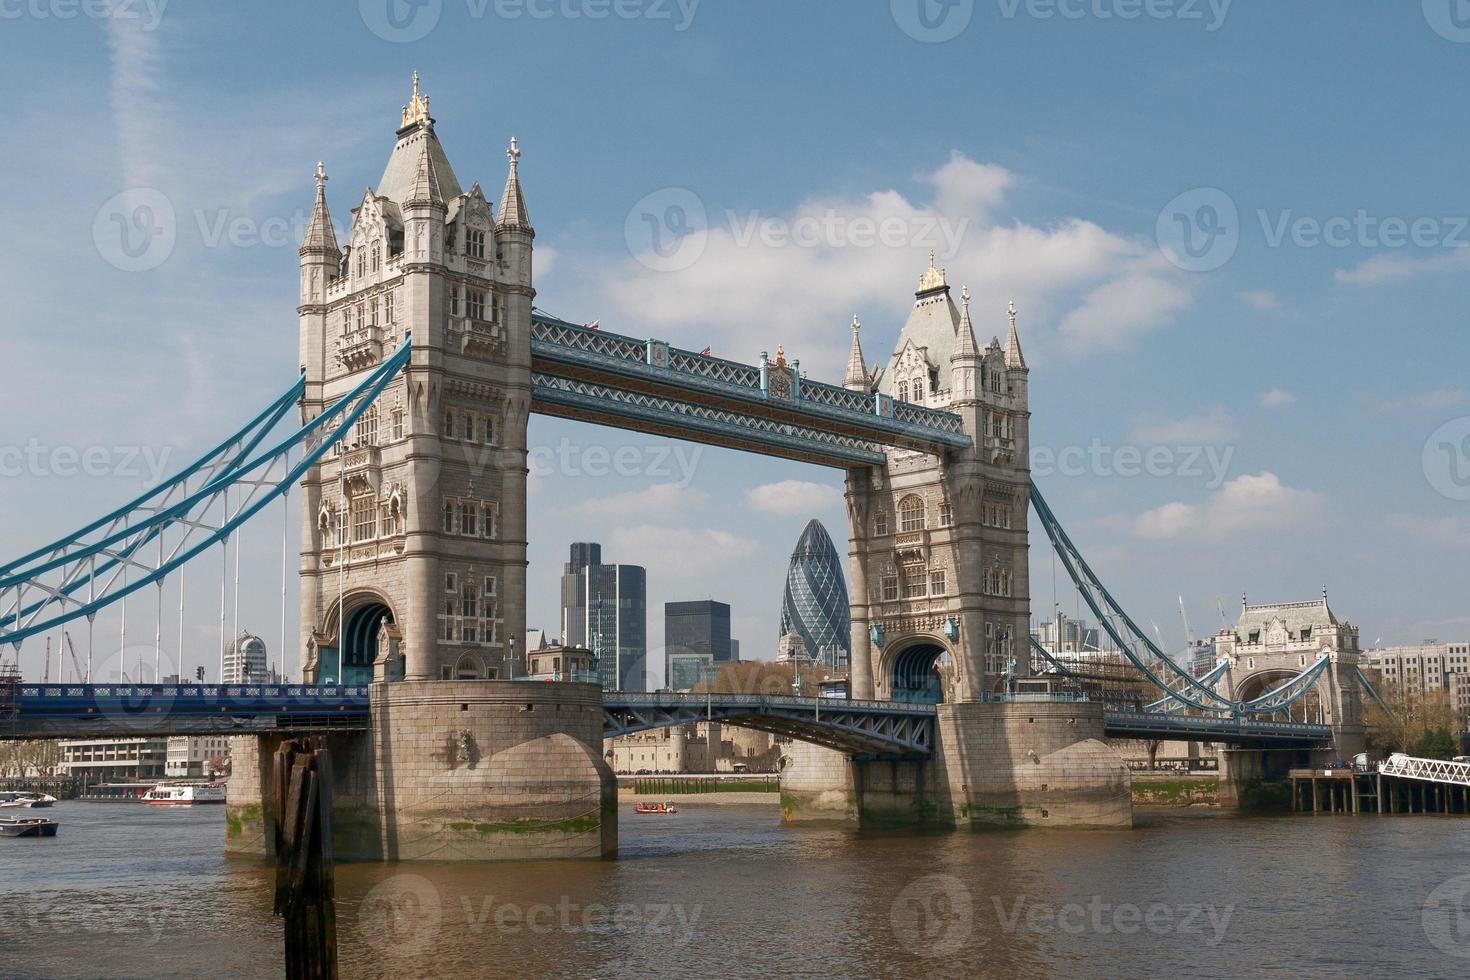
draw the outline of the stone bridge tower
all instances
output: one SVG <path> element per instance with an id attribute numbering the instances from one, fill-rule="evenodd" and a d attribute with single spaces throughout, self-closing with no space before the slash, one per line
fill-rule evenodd
<path id="1" fill-rule="evenodd" d="M 1010 700 L 1014 676 L 1029 674 L 1029 576 L 1027 526 L 1029 503 L 1029 377 L 1011 305 L 1006 343 L 978 344 L 967 290 L 956 308 L 943 270 L 934 267 L 933 254 L 888 364 L 871 373 L 864 362 L 856 320 L 845 386 L 891 398 L 895 416 L 904 402 L 959 414 L 972 446 L 934 454 L 889 450 L 885 466 L 849 469 L 846 486 L 850 522 L 851 696 L 937 704 L 933 760 L 895 763 L 848 759 L 826 750 L 797 745 L 782 778 L 783 819 L 938 825 L 1118 827 L 1131 825 L 1130 783 L 1120 756 L 1104 743 L 1102 705 L 1038 699 Z"/>
<path id="2" fill-rule="evenodd" d="M 302 412 L 309 418 L 350 390 L 411 332 L 412 362 L 359 421 L 351 436 L 304 477 L 300 623 L 307 679 L 354 684 L 393 679 L 492 679 L 516 676 L 524 634 L 526 549 L 526 418 L 528 413 L 533 236 L 518 176 L 519 148 L 511 138 L 509 171 L 497 214 L 476 182 L 463 190 L 442 147 L 415 72 L 413 92 L 379 185 L 364 191 L 353 209 L 349 241 L 339 246 L 327 208 L 324 171 L 318 167 L 316 200 L 301 253 L 300 358 L 308 382 Z"/>
<path id="3" fill-rule="evenodd" d="M 957 310 L 943 271 L 934 267 L 932 252 L 930 266 L 921 278 L 914 304 L 887 365 L 867 375 L 855 325 L 846 386 L 866 390 L 869 386 L 897 401 L 958 413 L 973 441 L 972 448 L 939 455 L 890 450 L 887 466 L 849 470 L 847 490 L 851 528 L 853 696 L 916 701 L 967 701 L 1004 691 L 1016 664 L 1029 665 L 1028 515 L 1029 447 L 1028 369 L 1021 348 L 1012 304 L 1006 344 L 994 337 L 984 348 L 977 343 L 967 289 Z"/>
<path id="4" fill-rule="evenodd" d="M 412 361 L 364 414 L 349 438 L 309 471 L 302 482 L 301 631 L 306 682 L 369 685 L 370 731 L 327 737 L 333 756 L 333 847 L 341 859 L 482 860 L 613 856 L 616 852 L 616 783 L 602 756 L 602 695 L 597 685 L 524 681 L 526 542 L 526 425 L 529 406 L 533 233 L 518 176 L 519 146 L 510 139 L 509 171 L 497 210 L 476 183 L 463 190 L 443 150 L 416 75 L 382 179 L 358 198 L 347 242 L 339 244 L 328 213 L 325 170 L 318 166 L 316 200 L 300 255 L 300 358 L 307 385 L 301 411 L 309 419 L 350 391 L 411 332 Z M 270 853 L 274 787 L 272 757 L 280 736 L 234 738 L 227 849 L 242 854 Z"/>

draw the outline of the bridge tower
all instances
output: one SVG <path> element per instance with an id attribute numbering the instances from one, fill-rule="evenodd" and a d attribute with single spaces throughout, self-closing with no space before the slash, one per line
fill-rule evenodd
<path id="1" fill-rule="evenodd" d="M 1246 749 L 1225 749 L 1222 789 L 1238 802 L 1251 805 L 1250 788 L 1261 780 L 1283 776 L 1290 766 L 1348 760 L 1366 747 L 1364 705 L 1358 670 L 1361 655 L 1358 627 L 1338 618 L 1330 608 L 1325 586 L 1320 599 L 1285 603 L 1251 603 L 1243 596 L 1240 616 L 1234 627 L 1220 630 L 1215 639 L 1216 657 L 1232 661 L 1225 679 L 1225 691 L 1235 701 L 1251 701 L 1312 667 L 1322 656 L 1330 661 L 1307 693 L 1288 709 L 1293 720 L 1331 726 L 1334 745 L 1309 753 L 1316 758 L 1302 758 L 1303 752 L 1268 752 Z"/>
<path id="2" fill-rule="evenodd" d="M 889 449 L 885 466 L 850 468 L 846 493 L 850 524 L 852 697 L 939 703 L 935 760 L 909 768 L 842 761 L 818 749 L 796 749 L 784 813 L 790 819 L 830 817 L 833 805 L 847 817 L 986 824 L 1123 825 L 1132 822 L 1127 775 L 1117 755 L 1102 742 L 1102 705 L 1011 700 L 1017 678 L 1029 675 L 1029 371 L 1021 347 L 1014 303 L 1009 308 L 1007 339 L 978 344 L 968 289 L 956 308 L 944 269 L 936 268 L 932 251 L 910 313 L 886 366 L 868 371 L 855 322 L 845 387 L 958 414 L 971 438 L 970 448 L 929 453 Z"/>
<path id="3" fill-rule="evenodd" d="M 411 334 L 411 362 L 358 420 L 353 433 L 302 479 L 301 636 L 305 682 L 372 686 L 372 731 L 343 747 L 337 802 L 343 810 L 344 853 L 364 856 L 466 858 L 601 856 L 616 850 L 615 785 L 602 757 L 600 692 L 596 686 L 515 681 L 523 675 L 527 554 L 526 494 L 534 233 L 520 182 L 518 141 L 510 138 L 508 172 L 497 210 L 477 182 L 463 189 L 446 155 L 416 73 L 380 183 L 364 191 L 353 210 L 347 242 L 338 244 L 326 201 L 327 173 L 318 164 L 316 199 L 300 253 L 300 361 L 306 382 L 302 417 L 312 418 L 347 392 Z M 236 760 L 258 758 L 260 804 L 269 793 L 269 744 L 236 747 Z M 244 851 L 265 837 L 242 832 Z"/>

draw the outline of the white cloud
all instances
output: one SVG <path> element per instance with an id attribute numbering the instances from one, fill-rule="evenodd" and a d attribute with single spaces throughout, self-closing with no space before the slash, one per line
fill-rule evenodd
<path id="1" fill-rule="evenodd" d="M 758 546 L 755 540 L 722 530 L 640 525 L 616 528 L 611 532 L 606 553 L 617 555 L 620 562 L 645 566 L 653 574 L 678 578 L 680 587 L 697 593 L 700 577 L 742 562 L 756 554 Z"/>
<path id="2" fill-rule="evenodd" d="M 1385 520 L 1389 527 L 1406 533 L 1422 541 L 1437 545 L 1464 548 L 1470 548 L 1470 521 L 1454 517 L 1442 517 L 1438 518 L 1408 514 L 1398 513 L 1389 515 Z"/>
<path id="3" fill-rule="evenodd" d="M 744 497 L 747 506 L 755 510 L 787 516 L 810 516 L 817 512 L 841 505 L 843 498 L 842 492 L 833 486 L 797 480 L 787 480 L 774 483 L 761 485 L 747 490 Z"/>
<path id="4" fill-rule="evenodd" d="M 1279 299 L 1274 292 L 1267 290 L 1254 290 L 1238 293 L 1239 298 L 1248 305 L 1258 310 L 1265 311 L 1271 311 L 1279 308 Z"/>
<path id="5" fill-rule="evenodd" d="M 1236 535 L 1298 526 L 1309 523 L 1320 517 L 1327 500 L 1325 495 L 1312 491 L 1294 489 L 1284 485 L 1274 473 L 1264 472 L 1257 475 L 1244 475 L 1228 482 L 1202 505 L 1173 502 L 1140 515 L 1133 523 L 1134 533 L 1140 537 L 1158 539 L 1189 537 L 1217 540 Z"/>
<path id="6" fill-rule="evenodd" d="M 596 273 L 599 280 L 585 284 L 606 328 L 617 330 L 620 321 L 638 324 L 635 334 L 656 330 L 676 343 L 698 349 L 709 343 L 726 356 L 747 360 L 781 342 L 814 378 L 836 379 L 845 368 L 852 312 L 875 306 L 882 314 L 864 313 L 869 359 L 887 359 L 888 344 L 907 315 L 916 281 L 934 247 L 954 289 L 967 284 L 975 298 L 971 308 L 982 339 L 1006 333 L 1005 304 L 1014 298 L 1023 312 L 1021 326 L 1028 353 L 1064 344 L 1069 355 L 1123 345 L 1160 326 L 1191 303 L 1195 282 L 1165 261 L 1150 240 L 1116 234 L 1084 219 L 1060 217 L 1043 225 L 994 219 L 1021 178 L 1009 171 L 956 154 L 920 180 L 933 192 L 925 202 L 891 189 L 852 195 L 812 195 L 787 212 L 708 209 L 708 226 L 698 258 L 677 271 L 657 271 L 635 258 Z M 800 227 L 819 229 L 800 244 L 764 231 Z M 862 244 L 858 229 L 875 226 L 901 230 Z M 659 260 L 646 251 L 640 257 L 656 268 Z"/>
<path id="7" fill-rule="evenodd" d="M 576 506 L 577 512 L 585 516 L 608 518 L 662 516 L 672 513 L 684 512 L 702 505 L 708 500 L 708 494 L 696 488 L 674 484 L 656 484 L 645 488 L 602 497 L 588 498 Z"/>
<path id="8" fill-rule="evenodd" d="M 1215 406 L 1202 413 L 1175 419 L 1152 416 L 1139 417 L 1133 428 L 1133 438 L 1138 442 L 1156 444 L 1192 444 L 1225 442 L 1235 437 L 1238 428 L 1223 406 Z"/>
<path id="9" fill-rule="evenodd" d="M 1274 388 L 1262 393 L 1259 397 L 1259 404 L 1266 408 L 1275 408 L 1286 407 L 1296 403 L 1297 397 L 1291 392 L 1278 388 Z"/>
<path id="10" fill-rule="evenodd" d="M 1444 270 L 1470 263 L 1470 249 L 1461 248 L 1447 254 L 1420 257 L 1392 254 L 1374 256 L 1349 269 L 1338 269 L 1333 276 L 1339 285 L 1371 287 L 1400 282 L 1425 274 Z"/>

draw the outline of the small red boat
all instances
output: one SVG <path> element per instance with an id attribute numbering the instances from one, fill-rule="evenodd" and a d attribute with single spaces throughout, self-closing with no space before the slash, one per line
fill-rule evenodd
<path id="1" fill-rule="evenodd" d="M 639 803 L 635 805 L 635 812 L 642 814 L 673 814 L 679 811 L 671 801 L 669 802 Z"/>

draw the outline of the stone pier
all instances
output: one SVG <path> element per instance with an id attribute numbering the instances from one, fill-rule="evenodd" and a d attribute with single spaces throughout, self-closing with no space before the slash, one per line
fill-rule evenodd
<path id="1" fill-rule="evenodd" d="M 795 744 L 782 778 L 782 817 L 784 822 L 837 821 L 868 827 L 886 826 L 1003 828 L 1011 827 L 1126 828 L 1132 827 L 1131 781 L 1122 757 L 1103 741 L 1102 705 L 1064 702 L 1008 703 L 965 702 L 939 706 L 934 757 L 927 760 L 852 759 L 833 750 Z"/>
<path id="2" fill-rule="evenodd" d="M 496 681 L 400 681 L 371 687 L 371 731 L 325 736 L 334 767 L 333 832 L 337 858 L 348 861 L 435 860 L 605 859 L 617 856 L 616 780 L 601 756 L 602 732 L 601 692 L 595 685 Z M 272 759 L 283 736 L 241 736 L 232 740 L 234 768 L 229 787 L 227 852 L 264 858 L 271 854 Z"/>

